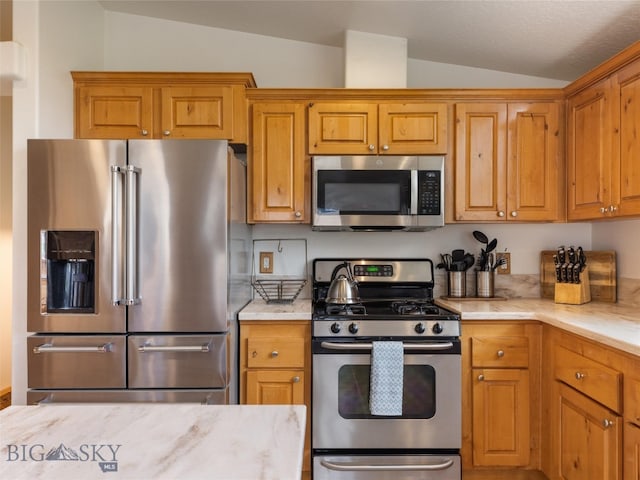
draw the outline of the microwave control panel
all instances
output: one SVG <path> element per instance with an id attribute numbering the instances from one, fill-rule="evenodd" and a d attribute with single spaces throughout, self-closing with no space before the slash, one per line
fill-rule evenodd
<path id="1" fill-rule="evenodd" d="M 438 170 L 422 170 L 418 172 L 418 215 L 441 215 L 441 172 Z"/>

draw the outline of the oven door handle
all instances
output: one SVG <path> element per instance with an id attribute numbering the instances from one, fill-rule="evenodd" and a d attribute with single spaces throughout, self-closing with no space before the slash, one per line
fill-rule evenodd
<path id="1" fill-rule="evenodd" d="M 330 462 L 326 460 L 321 460 L 321 465 L 328 469 L 338 471 L 434 471 L 445 470 L 453 466 L 454 462 L 453 460 L 449 459 L 441 463 L 433 464 L 386 464 L 374 465 L 357 462 Z"/>
<path id="2" fill-rule="evenodd" d="M 324 348 L 334 350 L 372 350 L 372 343 L 326 342 L 326 341 L 321 342 L 321 347 Z M 439 343 L 423 343 L 419 344 L 411 343 L 404 343 L 402 347 L 406 350 L 422 350 L 431 351 L 446 350 L 453 347 L 453 342 L 443 342 Z"/>

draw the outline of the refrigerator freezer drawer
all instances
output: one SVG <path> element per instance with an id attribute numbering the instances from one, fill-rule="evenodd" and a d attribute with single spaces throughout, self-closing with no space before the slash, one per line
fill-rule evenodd
<path id="1" fill-rule="evenodd" d="M 28 352 L 28 387 L 37 389 L 46 388 L 126 388 L 126 361 L 125 336 L 73 335 L 67 335 L 45 336 L 35 335 L 27 338 Z"/>
<path id="2" fill-rule="evenodd" d="M 129 388 L 223 388 L 228 385 L 227 370 L 228 334 L 216 335 L 130 335 L 128 340 L 129 376 Z"/>
<path id="3" fill-rule="evenodd" d="M 114 390 L 32 390 L 27 392 L 27 405 L 48 404 L 75 404 L 98 403 L 188 403 L 208 405 L 221 405 L 228 404 L 228 389 L 207 390 Z"/>

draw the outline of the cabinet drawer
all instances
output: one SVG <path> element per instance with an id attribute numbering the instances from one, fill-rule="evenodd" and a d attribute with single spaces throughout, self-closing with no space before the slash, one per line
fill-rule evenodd
<path id="1" fill-rule="evenodd" d="M 305 353 L 305 340 L 302 338 L 273 338 L 264 337 L 260 338 L 247 338 L 247 368 L 266 367 L 276 368 L 283 367 L 304 367 Z"/>
<path id="2" fill-rule="evenodd" d="M 529 366 L 529 345 L 528 338 L 517 336 L 501 336 L 493 337 L 474 336 L 471 340 L 471 355 L 473 367 L 526 368 Z"/>
<path id="3" fill-rule="evenodd" d="M 575 388 L 593 399 L 617 412 L 621 412 L 621 396 L 622 374 L 615 370 L 584 356 L 561 347 L 557 346 L 555 350 L 555 365 L 554 370 L 555 378 Z"/>

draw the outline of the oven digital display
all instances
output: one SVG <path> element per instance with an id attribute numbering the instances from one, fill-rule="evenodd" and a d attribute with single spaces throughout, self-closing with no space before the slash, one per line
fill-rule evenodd
<path id="1" fill-rule="evenodd" d="M 374 276 L 393 277 L 393 269 L 392 265 L 355 265 L 353 268 L 355 276 Z"/>
<path id="2" fill-rule="evenodd" d="M 402 416 L 393 418 L 430 419 L 435 415 L 436 406 L 435 387 L 435 369 L 430 365 L 405 365 L 403 377 L 403 397 Z M 387 418 L 383 416 L 371 416 L 369 404 L 370 370 L 370 365 L 344 365 L 338 371 L 338 408 L 340 416 L 346 419 L 370 419 Z"/>

